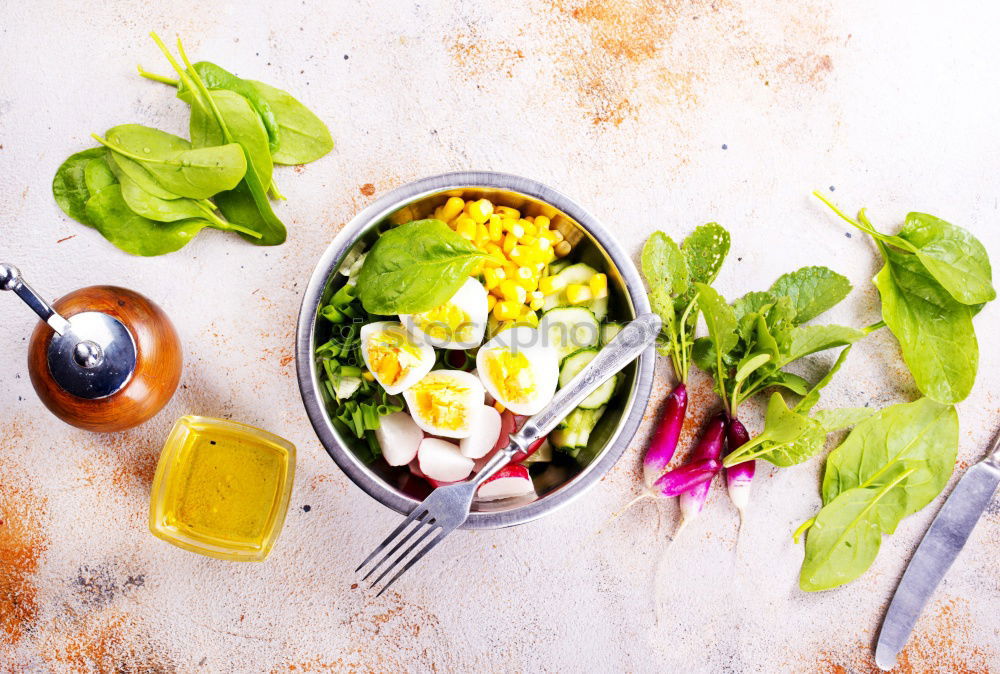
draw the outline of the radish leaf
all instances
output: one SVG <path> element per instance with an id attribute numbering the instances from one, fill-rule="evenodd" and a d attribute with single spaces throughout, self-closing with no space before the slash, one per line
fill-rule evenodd
<path id="1" fill-rule="evenodd" d="M 845 277 L 825 267 L 819 266 L 811 266 L 802 268 L 779 277 L 770 288 L 770 293 L 775 296 L 786 296 L 790 298 L 795 308 L 794 322 L 798 324 L 808 321 L 833 307 L 847 296 L 851 289 L 851 285 Z"/>

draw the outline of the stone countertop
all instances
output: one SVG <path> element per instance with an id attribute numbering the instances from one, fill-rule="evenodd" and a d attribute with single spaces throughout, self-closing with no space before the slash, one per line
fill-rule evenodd
<path id="1" fill-rule="evenodd" d="M 619 463 L 586 497 L 540 521 L 508 530 L 460 533 L 379 600 L 356 585 L 353 566 L 398 519 L 347 481 L 319 445 L 304 414 L 294 377 L 293 338 L 302 290 L 319 255 L 345 222 L 372 200 L 411 179 L 451 170 L 490 169 L 528 175 L 575 197 L 609 226 L 634 255 L 656 227 L 679 237 L 704 221 L 719 221 L 733 233 L 733 249 L 717 285 L 731 299 L 803 264 L 827 264 L 851 278 L 856 290 L 828 318 L 861 326 L 878 320 L 875 249 L 809 196 L 818 188 L 850 211 L 866 205 L 874 221 L 891 231 L 911 209 L 933 213 L 973 231 L 997 256 L 1000 138 L 996 131 L 999 6 L 849 2 L 570 0 L 445 3 L 206 2 L 61 2 L 49 0 L 0 8 L 0 164 L 1 260 L 16 262 L 36 289 L 51 298 L 88 284 L 122 284 L 152 297 L 173 317 L 187 353 L 181 387 L 166 410 L 138 429 L 115 435 L 93 435 L 59 423 L 41 405 L 28 382 L 24 355 L 33 317 L 12 297 L 0 297 L 0 522 L 0 671 L 240 671 L 870 671 L 878 624 L 904 566 L 942 499 L 903 522 L 866 575 L 838 590 L 806 595 L 796 585 L 802 552 L 789 533 L 817 509 L 821 459 L 783 470 L 759 469 L 749 516 L 738 538 L 736 514 L 721 488 L 673 546 L 668 544 L 679 517 L 675 502 L 644 502 L 594 536 L 608 516 L 639 492 L 638 464 L 651 424 L 645 424 Z M 275 172 L 286 201 L 275 206 L 291 232 L 281 248 L 256 248 L 219 231 L 207 231 L 178 253 L 151 259 L 129 257 L 58 211 L 48 186 L 63 158 L 93 144 L 88 134 L 133 121 L 184 134 L 188 111 L 168 87 L 138 78 L 134 65 L 169 71 L 146 32 L 183 36 L 189 54 L 289 90 L 330 123 L 338 147 L 318 163 Z M 204 558 L 161 543 L 147 529 L 148 491 L 160 447 L 173 420 L 186 413 L 232 418 L 284 435 L 298 446 L 297 477 L 284 533 L 265 564 L 235 564 Z M 918 622 L 900 671 L 1000 669 L 999 509 L 988 512 Z M 883 331 L 862 342 L 824 395 L 823 405 L 885 405 L 915 397 L 892 336 Z M 975 319 L 981 345 L 980 379 L 961 405 L 960 469 L 981 457 L 996 427 L 1000 316 L 995 302 Z M 713 404 L 707 380 L 695 376 L 686 446 Z M 670 365 L 661 358 L 648 420 L 671 386 Z M 760 414 L 746 415 L 752 431 L 760 429 Z"/>

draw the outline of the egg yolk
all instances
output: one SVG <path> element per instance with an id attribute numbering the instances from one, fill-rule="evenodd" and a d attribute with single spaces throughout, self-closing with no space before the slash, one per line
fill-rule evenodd
<path id="1" fill-rule="evenodd" d="M 385 385 L 394 386 L 419 362 L 419 352 L 403 333 L 392 331 L 385 331 L 376 334 L 371 337 L 367 346 L 369 365 L 374 375 Z"/>
<path id="2" fill-rule="evenodd" d="M 417 415 L 431 426 L 444 430 L 458 430 L 467 425 L 468 413 L 467 397 L 469 392 L 468 388 L 453 380 L 445 378 L 424 379 L 413 387 Z"/>
<path id="3" fill-rule="evenodd" d="M 454 304 L 446 303 L 429 311 L 419 314 L 415 318 L 415 323 L 425 334 L 435 339 L 451 341 L 469 341 L 469 333 L 473 328 L 469 314 Z"/>
<path id="4" fill-rule="evenodd" d="M 535 380 L 528 357 L 522 352 L 513 352 L 507 349 L 495 349 L 488 355 L 487 360 L 488 377 L 496 387 L 499 394 L 504 400 L 517 403 L 529 401 L 535 390 Z"/>

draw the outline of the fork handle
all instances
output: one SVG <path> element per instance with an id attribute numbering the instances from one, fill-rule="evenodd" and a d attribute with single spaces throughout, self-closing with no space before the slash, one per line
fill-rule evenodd
<path id="1" fill-rule="evenodd" d="M 557 392 L 551 401 L 542 411 L 528 419 L 521 429 L 510 436 L 508 446 L 494 456 L 472 480 L 475 485 L 481 484 L 509 463 L 518 451 L 526 452 L 533 443 L 550 432 L 575 408 L 601 385 L 631 362 L 656 341 L 661 327 L 661 319 L 655 313 L 646 313 L 629 322 L 568 384 Z"/>

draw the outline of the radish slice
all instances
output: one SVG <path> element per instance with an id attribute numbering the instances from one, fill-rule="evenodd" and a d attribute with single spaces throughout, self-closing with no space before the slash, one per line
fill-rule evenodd
<path id="1" fill-rule="evenodd" d="M 501 432 L 501 415 L 493 406 L 483 406 L 468 438 L 463 438 L 460 442 L 460 450 L 464 456 L 474 459 L 480 458 L 489 453 L 496 444 Z"/>
<path id="2" fill-rule="evenodd" d="M 534 493 L 534 487 L 527 468 L 518 464 L 508 464 L 480 486 L 477 494 L 479 499 L 485 501 L 490 501 L 522 496 Z"/>
<path id="3" fill-rule="evenodd" d="M 455 482 L 463 480 L 471 473 L 474 463 L 473 459 L 463 456 L 458 446 L 452 443 L 436 438 L 424 438 L 419 445 L 417 456 L 420 470 L 428 478 L 443 482 Z"/>
<path id="4" fill-rule="evenodd" d="M 392 466 L 401 466 L 409 463 L 416 457 L 418 448 L 423 438 L 423 433 L 408 413 L 400 411 L 381 417 L 379 421 L 379 428 L 374 431 L 383 455 L 388 464 Z"/>

